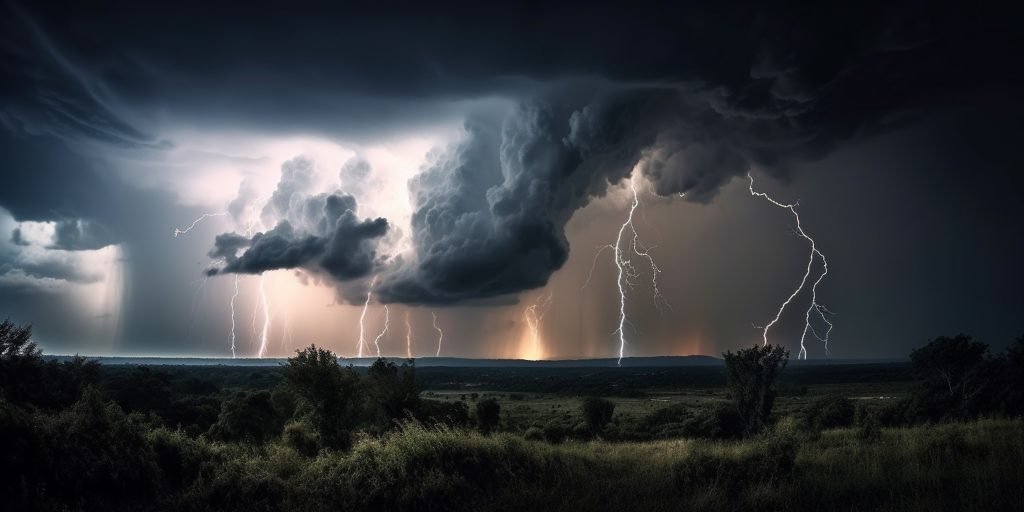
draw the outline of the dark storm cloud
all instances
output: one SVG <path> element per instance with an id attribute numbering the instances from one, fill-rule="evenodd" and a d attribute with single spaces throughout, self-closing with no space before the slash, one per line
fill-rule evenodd
<path id="1" fill-rule="evenodd" d="M 161 5 L 116 1 L 102 4 L 44 3 L 11 8 L 3 40 L 7 57 L 5 93 L 7 117 L 28 118 L 120 144 L 155 144 L 119 111 L 160 106 L 171 118 L 202 119 L 209 125 L 244 123 L 254 129 L 320 131 L 362 137 L 386 126 L 397 127 L 462 115 L 439 103 L 495 96 L 530 97 L 541 85 L 573 80 L 634 84 L 692 83 L 719 94 L 722 115 L 768 119 L 819 114 L 824 92 L 831 101 L 828 115 L 848 115 L 914 102 L 927 103 L 957 86 L 1018 80 L 1021 72 L 1003 62 L 1016 46 L 1014 17 L 922 2 L 858 2 L 855 8 L 746 2 L 652 2 L 573 5 L 530 2 L 491 3 L 447 9 L 442 5 L 413 3 L 400 8 L 348 3 L 314 8 L 251 5 L 240 11 L 235 6 L 183 1 Z"/>
<path id="2" fill-rule="evenodd" d="M 256 234 L 250 238 L 236 233 L 225 233 L 216 237 L 214 247 L 208 254 L 212 259 L 225 261 L 224 267 L 208 270 L 207 275 L 222 273 L 258 274 L 270 270 L 302 268 L 316 272 L 322 272 L 339 281 L 347 281 L 367 275 L 383 262 L 377 255 L 376 244 L 388 231 L 388 222 L 383 218 L 359 220 L 355 213 L 357 204 L 354 197 L 337 193 L 308 196 L 294 190 L 288 197 L 278 196 L 276 206 L 273 198 L 266 207 L 282 208 L 284 214 L 299 212 L 297 220 L 303 227 L 295 228 L 287 217 L 275 217 L 281 219 L 273 229 Z M 304 166 L 286 165 L 277 191 L 287 190 L 302 173 L 292 172 Z"/>
<path id="3" fill-rule="evenodd" d="M 50 247 L 54 249 L 71 250 L 93 250 L 102 248 L 114 243 L 114 238 L 106 227 L 94 221 L 79 219 L 62 219 L 56 222 L 53 242 Z"/>
<path id="4" fill-rule="evenodd" d="M 9 129 L 144 148 L 160 146 L 125 113 L 154 108 L 206 126 L 242 125 L 254 130 L 319 132 L 359 137 L 440 117 L 463 117 L 468 112 L 439 104 L 500 96 L 522 104 L 500 121 L 473 118 L 462 141 L 440 151 L 412 183 L 414 260 L 394 264 L 381 284 L 382 300 L 443 303 L 490 297 L 541 286 L 567 259 L 564 225 L 573 212 L 623 179 L 637 163 L 661 195 L 685 193 L 691 201 L 710 202 L 723 184 L 755 165 L 783 179 L 793 164 L 822 158 L 846 142 L 892 128 L 918 111 L 970 101 L 987 89 L 1015 90 L 1021 83 L 1021 67 L 1005 63 L 1005 56 L 1020 54 L 1015 17 L 923 3 L 860 2 L 853 8 L 715 1 L 572 6 L 514 2 L 448 9 L 419 3 L 401 9 L 339 4 L 333 11 L 179 2 L 164 7 L 130 2 L 15 7 L 3 23 L 4 81 L 0 115 Z M 219 245 L 211 252 L 235 271 L 312 266 L 342 280 L 365 275 L 380 265 L 375 243 L 388 229 L 384 219 L 358 221 L 352 213 L 327 212 L 327 198 L 298 197 L 290 187 L 304 191 L 302 161 L 294 161 L 295 171 L 263 211 L 264 220 L 290 220 L 246 241 L 246 248 Z"/>
<path id="5" fill-rule="evenodd" d="M 11 130 L 23 130 L 29 133 L 51 135 L 71 142 L 84 141 L 97 142 L 122 147 L 168 147 L 169 143 L 155 140 L 123 119 L 110 105 L 118 99 L 107 91 L 105 84 L 82 68 L 51 41 L 45 30 L 22 8 L 14 4 L 6 4 L 4 21 L 0 23 L 6 34 L 0 41 L 0 72 L 4 77 L 4 85 L 0 86 L 3 108 L 0 112 L 0 124 Z"/>

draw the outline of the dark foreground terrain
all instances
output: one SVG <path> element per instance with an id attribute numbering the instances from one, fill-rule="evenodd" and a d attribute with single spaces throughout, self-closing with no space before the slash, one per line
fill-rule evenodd
<path id="1" fill-rule="evenodd" d="M 7 510 L 644 510 L 1017 510 L 1024 501 L 1024 422 L 1021 415 L 1024 339 L 996 358 L 967 337 L 940 338 L 916 352 L 907 363 L 791 364 L 782 348 L 751 348 L 711 364 L 643 367 L 420 367 L 381 360 L 362 368 L 344 367 L 329 352 L 310 347 L 277 366 L 99 364 L 81 359 L 46 359 L 9 325 L 1 334 L 0 397 L 0 488 Z"/>

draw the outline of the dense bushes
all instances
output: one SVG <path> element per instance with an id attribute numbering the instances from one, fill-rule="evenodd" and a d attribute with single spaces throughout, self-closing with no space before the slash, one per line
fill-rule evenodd
<path id="1" fill-rule="evenodd" d="M 477 425 L 480 432 L 486 435 L 496 428 L 500 420 L 500 406 L 494 398 L 489 398 L 478 402 L 476 408 L 476 415 Z"/>
<path id="2" fill-rule="evenodd" d="M 271 393 L 266 391 L 239 392 L 229 399 L 222 402 L 218 420 L 210 429 L 209 434 L 213 439 L 260 444 L 278 436 L 281 432 L 285 419 L 279 415 L 272 402 Z"/>
<path id="3" fill-rule="evenodd" d="M 594 397 L 588 397 L 582 401 L 582 412 L 585 423 L 592 433 L 598 433 L 611 421 L 613 416 L 615 407 L 614 403 L 606 399 Z"/>
<path id="4" fill-rule="evenodd" d="M 804 421 L 806 426 L 814 430 L 819 430 L 852 426 L 854 422 L 856 412 L 853 402 L 847 397 L 835 395 L 828 395 L 814 399 L 804 410 Z"/>

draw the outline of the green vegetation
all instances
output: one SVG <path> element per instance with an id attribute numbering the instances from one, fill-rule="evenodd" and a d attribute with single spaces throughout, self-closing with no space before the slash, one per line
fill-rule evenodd
<path id="1" fill-rule="evenodd" d="M 422 392 L 415 366 L 379 360 L 366 370 L 340 366 L 332 353 L 314 346 L 300 352 L 279 369 L 195 368 L 191 369 L 105 368 L 79 358 L 64 362 L 47 361 L 31 343 L 30 329 L 0 323 L 0 492 L 11 510 L 468 510 L 938 510 L 961 509 L 1014 510 L 1024 501 L 1024 427 L 1020 383 L 1024 373 L 1024 337 L 1002 356 L 988 356 L 987 348 L 966 337 L 939 338 L 913 355 L 914 385 L 891 379 L 885 400 L 866 400 L 857 395 L 871 383 L 808 382 L 806 392 L 787 393 L 784 349 L 760 346 L 726 355 L 727 365 L 716 388 L 640 389 L 628 395 L 587 396 L 530 392 Z"/>

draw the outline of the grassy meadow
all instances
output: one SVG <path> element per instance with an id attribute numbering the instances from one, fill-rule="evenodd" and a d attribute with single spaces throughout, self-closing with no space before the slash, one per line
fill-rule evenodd
<path id="1" fill-rule="evenodd" d="M 472 431 L 410 426 L 382 437 L 359 439 L 349 453 L 323 452 L 309 459 L 278 443 L 239 452 L 239 447 L 176 439 L 204 456 L 194 486 L 163 505 L 171 509 L 193 509 L 208 505 L 227 510 L 252 510 L 253 505 L 285 510 L 645 510 L 649 511 L 688 510 L 1017 510 L 1024 501 L 1024 421 L 981 420 L 968 423 L 885 429 L 874 439 L 862 439 L 855 429 L 828 430 L 807 438 L 784 422 L 762 437 L 740 441 L 670 440 L 635 443 L 611 443 L 599 440 L 554 445 L 508 433 L 485 436 Z"/>

